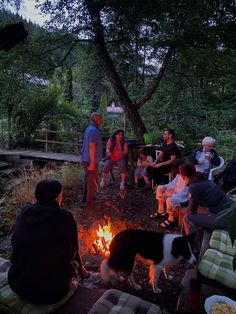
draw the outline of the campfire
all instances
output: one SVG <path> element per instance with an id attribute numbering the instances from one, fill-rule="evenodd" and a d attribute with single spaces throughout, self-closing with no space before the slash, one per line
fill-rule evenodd
<path id="1" fill-rule="evenodd" d="M 99 253 L 105 256 L 108 256 L 109 254 L 109 247 L 112 240 L 114 236 L 112 232 L 111 231 L 111 226 L 110 217 L 106 216 L 105 215 L 104 220 L 102 226 L 99 223 L 98 230 L 96 230 L 97 237 L 98 238 L 94 240 L 93 247 L 96 253 Z"/>

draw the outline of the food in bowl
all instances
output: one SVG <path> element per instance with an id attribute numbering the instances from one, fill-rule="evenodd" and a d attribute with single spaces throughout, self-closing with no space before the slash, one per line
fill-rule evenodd
<path id="1" fill-rule="evenodd" d="M 218 302 L 214 303 L 211 307 L 211 314 L 236 314 L 236 308 L 230 304 L 225 302 Z"/>

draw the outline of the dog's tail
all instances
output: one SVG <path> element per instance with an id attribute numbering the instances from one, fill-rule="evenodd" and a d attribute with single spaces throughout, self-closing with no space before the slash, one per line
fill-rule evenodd
<path id="1" fill-rule="evenodd" d="M 100 267 L 101 277 L 103 281 L 108 282 L 110 279 L 110 270 L 111 272 L 109 265 L 108 259 L 104 259 L 101 264 Z"/>

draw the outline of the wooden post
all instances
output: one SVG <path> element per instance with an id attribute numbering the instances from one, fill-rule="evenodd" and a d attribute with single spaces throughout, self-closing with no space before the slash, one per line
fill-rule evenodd
<path id="1" fill-rule="evenodd" d="M 45 134 L 45 151 L 48 152 L 48 133 L 46 129 Z"/>

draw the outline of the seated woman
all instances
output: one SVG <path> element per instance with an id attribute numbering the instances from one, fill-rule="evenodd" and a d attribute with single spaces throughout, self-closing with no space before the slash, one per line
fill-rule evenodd
<path id="1" fill-rule="evenodd" d="M 181 166 L 180 171 L 180 175 L 187 177 L 189 180 L 189 189 L 190 193 L 189 206 L 188 212 L 184 219 L 183 224 L 183 234 L 189 234 L 194 233 L 202 229 L 223 229 L 227 228 L 229 221 L 229 216 L 225 216 L 221 218 L 218 218 L 217 215 L 228 208 L 232 206 L 233 201 L 223 192 L 220 186 L 211 181 L 207 179 L 205 175 L 196 171 L 194 166 L 191 164 L 186 164 Z M 198 213 L 198 205 L 202 206 L 207 207 L 209 211 L 208 213 Z"/>
<path id="2" fill-rule="evenodd" d="M 102 172 L 102 178 L 100 184 L 101 188 L 105 187 L 107 173 L 115 166 L 113 165 L 118 165 L 120 172 L 121 180 L 120 185 L 120 189 L 121 191 L 125 189 L 126 169 L 126 156 L 128 153 L 128 145 L 124 138 L 124 131 L 122 130 L 116 130 L 110 139 L 107 141 L 106 146 L 106 158 Z"/>
<path id="3" fill-rule="evenodd" d="M 220 164 L 220 159 L 217 153 L 213 148 L 213 146 L 216 142 L 214 138 L 207 136 L 202 141 L 202 147 L 195 150 L 191 155 L 189 159 L 189 162 L 193 164 L 195 167 L 196 171 L 204 173 L 208 176 L 210 169 L 214 166 L 219 166 Z"/>
<path id="4" fill-rule="evenodd" d="M 172 181 L 165 185 L 158 185 L 156 192 L 156 198 L 158 203 L 158 207 L 156 212 L 149 217 L 152 218 L 156 218 L 160 217 L 161 218 L 166 217 L 166 214 L 168 214 L 168 219 L 161 223 L 159 226 L 163 228 L 170 227 L 174 224 L 174 220 L 175 208 L 183 203 L 188 202 L 188 195 L 189 191 L 188 184 L 188 180 L 184 175 L 179 174 L 179 170 L 183 163 L 183 162 L 179 160 L 172 161 L 172 170 L 174 174 L 177 174 L 175 178 Z"/>
<path id="5" fill-rule="evenodd" d="M 150 186 L 150 182 L 147 175 L 146 168 L 148 166 L 152 164 L 153 163 L 153 159 L 144 148 L 143 148 L 138 151 L 138 157 L 137 166 L 135 170 L 134 177 L 135 185 L 137 188 L 138 184 L 138 180 L 142 178 L 144 179 L 147 188 L 148 187 Z"/>
<path id="6" fill-rule="evenodd" d="M 35 304 L 50 304 L 55 303 L 63 299 L 69 291 L 71 286 L 77 284 L 72 278 L 78 274 L 84 279 L 90 276 L 83 266 L 80 257 L 78 249 L 78 240 L 77 225 L 71 213 L 60 208 L 62 200 L 62 187 L 59 181 L 52 179 L 47 179 L 39 182 L 36 187 L 35 192 L 36 203 L 32 204 L 26 204 L 21 210 L 17 217 L 12 239 L 12 247 L 11 266 L 8 273 L 8 281 L 12 290 L 19 295 L 22 299 Z"/>

